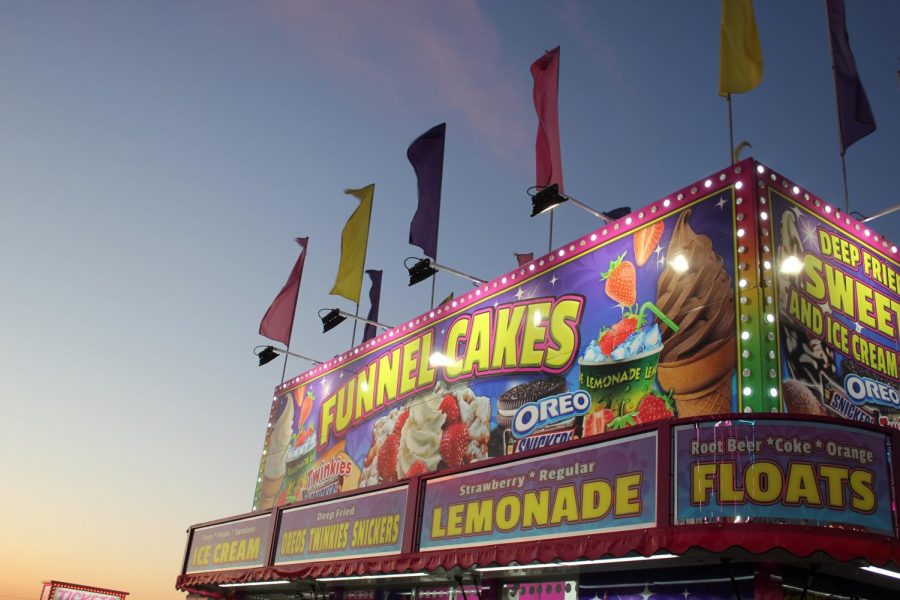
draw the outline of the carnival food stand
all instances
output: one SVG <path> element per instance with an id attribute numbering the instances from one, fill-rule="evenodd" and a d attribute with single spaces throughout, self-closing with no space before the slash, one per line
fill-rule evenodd
<path id="1" fill-rule="evenodd" d="M 359 600 L 389 595 L 455 599 L 695 598 L 898 597 L 897 507 L 897 468 L 891 454 L 900 440 L 900 402 L 897 365 L 900 289 L 897 245 L 755 160 L 747 158 L 455 298 L 277 387 L 267 427 L 252 513 L 191 526 L 178 590 L 206 597 L 312 598 L 321 596 Z"/>

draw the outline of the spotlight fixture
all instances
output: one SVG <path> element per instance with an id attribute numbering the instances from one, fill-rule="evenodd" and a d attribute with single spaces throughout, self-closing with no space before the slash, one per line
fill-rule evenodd
<path id="1" fill-rule="evenodd" d="M 276 358 L 281 354 L 284 354 L 309 361 L 314 365 L 322 364 L 321 361 L 283 349 L 274 347 L 270 345 L 263 346 L 262 345 L 254 348 L 254 355 L 258 357 L 260 366 L 267 364 Z"/>
<path id="2" fill-rule="evenodd" d="M 420 260 L 410 267 L 408 267 L 409 277 L 409 287 L 429 278 L 437 273 L 437 269 L 431 266 L 430 259 L 425 257 L 424 259 Z"/>
<path id="3" fill-rule="evenodd" d="M 323 325 L 323 333 L 327 332 L 334 328 L 345 320 L 346 320 L 346 317 L 342 315 L 340 309 L 334 308 L 329 311 L 325 316 L 319 315 Z"/>
<path id="4" fill-rule="evenodd" d="M 588 206 L 574 198 L 565 194 L 560 193 L 557 184 L 552 184 L 541 189 L 531 197 L 532 203 L 532 217 L 549 211 L 565 202 L 569 202 L 607 223 L 618 219 L 630 213 L 631 207 L 619 207 L 606 212 L 600 212 Z"/>
<path id="5" fill-rule="evenodd" d="M 471 281 L 474 284 L 479 286 L 485 284 L 486 280 L 481 279 L 444 265 L 439 264 L 427 257 L 419 260 L 415 257 L 409 257 L 403 262 L 409 273 L 409 286 L 414 285 L 431 277 L 439 271 L 443 271 Z M 410 260 L 416 260 L 416 264 L 409 265 Z"/>
<path id="6" fill-rule="evenodd" d="M 373 321 L 348 313 L 337 308 L 329 309 L 322 308 L 318 313 L 323 325 L 323 333 L 329 331 L 337 326 L 348 318 L 354 319 L 387 330 L 392 328 L 392 326 Z M 327 315 L 321 314 L 328 309 Z"/>

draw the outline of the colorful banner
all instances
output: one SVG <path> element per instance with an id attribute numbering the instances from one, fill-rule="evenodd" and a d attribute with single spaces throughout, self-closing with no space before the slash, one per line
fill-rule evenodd
<path id="1" fill-rule="evenodd" d="M 275 560 L 275 565 L 324 560 L 337 558 L 346 559 L 399 554 L 402 546 L 408 488 L 404 486 L 349 498 L 284 510 L 281 517 Z"/>
<path id="2" fill-rule="evenodd" d="M 758 420 L 710 422 L 675 427 L 675 523 L 714 522 L 722 518 L 732 518 L 735 522 L 763 521 L 809 525 L 837 525 L 893 536 L 889 468 L 885 435 L 860 429 L 823 423 Z"/>
<path id="3" fill-rule="evenodd" d="M 833 416 L 900 428 L 900 376 L 897 357 L 900 350 L 900 265 L 877 246 L 878 237 L 865 228 L 854 234 L 849 226 L 839 229 L 792 199 L 773 191 L 769 194 L 776 235 L 778 318 L 782 365 L 782 391 L 786 412 Z"/>
<path id="4" fill-rule="evenodd" d="M 735 411 L 737 380 L 734 187 L 725 187 L 689 202 L 680 195 L 650 206 L 487 284 L 354 350 L 346 358 L 312 370 L 291 388 L 280 388 L 273 403 L 253 506 L 255 510 L 333 494 L 542 447 L 676 415 L 685 417 Z M 743 408 L 752 408 L 754 399 L 745 399 Z"/>
<path id="5" fill-rule="evenodd" d="M 53 582 L 45 582 L 42 594 L 42 600 L 122 600 L 129 594 L 125 592 L 115 592 L 101 588 L 94 588 L 69 584 L 60 584 Z"/>
<path id="6" fill-rule="evenodd" d="M 268 558 L 272 523 L 270 514 L 259 516 L 193 530 L 188 554 L 187 574 L 211 571 L 219 571 L 238 568 L 250 568 L 263 566 Z"/>
<path id="7" fill-rule="evenodd" d="M 560 452 L 538 458 L 494 466 L 427 481 L 423 500 L 420 550 L 430 550 L 499 544 L 649 527 L 656 524 L 657 435 L 653 432 Z"/>

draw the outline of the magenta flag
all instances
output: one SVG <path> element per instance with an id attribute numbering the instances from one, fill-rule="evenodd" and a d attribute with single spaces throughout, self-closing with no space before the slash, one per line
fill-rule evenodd
<path id="1" fill-rule="evenodd" d="M 534 80 L 533 97 L 538 120 L 538 127 L 536 143 L 536 185 L 540 188 L 556 183 L 561 193 L 564 191 L 561 161 L 558 108 L 558 80 L 560 47 L 558 46 L 545 54 L 531 65 L 531 72 Z"/>
<path id="2" fill-rule="evenodd" d="M 851 50 L 846 25 L 846 14 L 843 0 L 826 0 L 827 14 L 830 36 L 841 143 L 842 156 L 850 145 L 877 130 L 875 120 L 855 64 L 855 59 Z"/>
<path id="3" fill-rule="evenodd" d="M 409 243 L 420 247 L 427 256 L 436 260 L 441 198 L 443 161 L 445 141 L 446 124 L 442 123 L 430 129 L 412 142 L 407 151 L 407 156 L 417 175 L 418 187 L 418 207 L 410 224 Z"/>
<path id="4" fill-rule="evenodd" d="M 534 257 L 533 253 L 515 253 L 515 255 L 518 265 L 521 266 L 526 264 L 532 261 Z"/>
<path id="5" fill-rule="evenodd" d="M 291 336 L 306 252 L 309 237 L 294 239 L 301 247 L 301 252 L 287 281 L 266 312 L 260 324 L 259 333 L 267 338 L 284 343 L 286 347 L 290 345 Z"/>
<path id="6" fill-rule="evenodd" d="M 370 321 L 378 321 L 381 285 L 383 270 L 365 270 L 371 281 L 371 285 L 369 293 L 370 306 L 367 318 Z M 376 326 L 366 322 L 362 341 L 365 342 L 376 337 L 377 333 Z"/>

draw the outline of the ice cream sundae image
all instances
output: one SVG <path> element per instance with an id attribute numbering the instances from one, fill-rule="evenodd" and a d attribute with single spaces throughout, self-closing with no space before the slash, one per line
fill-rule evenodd
<path id="1" fill-rule="evenodd" d="M 372 444 L 364 463 L 360 486 L 368 486 L 431 472 L 439 468 L 455 467 L 487 458 L 491 409 L 489 398 L 476 396 L 467 386 L 448 387 L 440 382 L 433 392 L 410 399 L 405 407 L 394 409 L 375 421 L 372 430 Z"/>
<path id="2" fill-rule="evenodd" d="M 657 307 L 679 325 L 678 331 L 665 324 L 661 326 L 663 347 L 659 355 L 658 380 L 663 390 L 672 391 L 679 417 L 731 412 L 731 378 L 736 366 L 734 292 L 732 279 L 723 266 L 723 259 L 715 252 L 710 237 L 695 233 L 688 222 L 692 210 L 687 208 L 678 218 L 667 252 L 667 265 L 657 281 Z"/>
<path id="3" fill-rule="evenodd" d="M 285 462 L 286 456 L 291 444 L 294 415 L 294 402 L 288 399 L 273 428 L 267 448 L 258 504 L 258 509 L 262 510 L 272 507 L 285 479 L 286 467 Z"/>
<path id="4" fill-rule="evenodd" d="M 780 220 L 780 231 L 778 247 L 778 257 L 782 266 L 778 269 L 780 333 L 787 357 L 787 365 L 792 379 L 782 384 L 782 395 L 786 410 L 793 413 L 812 414 L 828 414 L 822 403 L 833 389 L 841 389 L 838 385 L 822 385 L 828 382 L 837 380 L 834 351 L 800 325 L 795 323 L 787 305 L 790 297 L 789 288 L 797 283 L 796 268 L 782 268 L 787 260 L 802 266 L 804 248 L 798 226 L 798 215 L 792 210 L 785 210 Z"/>

